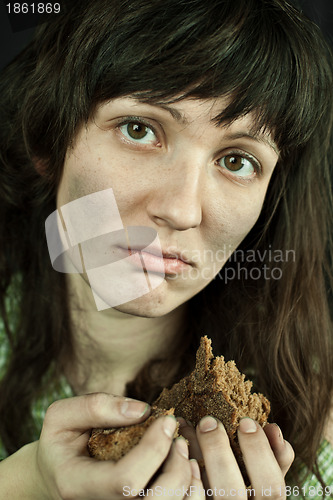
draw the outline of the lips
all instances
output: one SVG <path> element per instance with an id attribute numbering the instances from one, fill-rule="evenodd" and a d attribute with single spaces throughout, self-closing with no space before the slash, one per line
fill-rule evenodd
<path id="1" fill-rule="evenodd" d="M 129 249 L 121 248 L 125 255 L 131 255 L 131 261 L 142 269 L 142 267 L 149 272 L 154 272 L 168 274 L 172 275 L 181 273 L 181 272 L 186 270 L 192 264 L 183 258 L 182 253 L 178 251 L 172 252 L 167 252 L 157 248 L 146 247 L 145 249 L 141 248 L 131 248 Z"/>

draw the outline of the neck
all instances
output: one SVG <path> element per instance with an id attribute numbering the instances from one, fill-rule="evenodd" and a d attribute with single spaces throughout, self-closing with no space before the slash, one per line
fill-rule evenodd
<path id="1" fill-rule="evenodd" d="M 94 304 L 89 304 L 86 300 L 82 305 L 82 296 L 79 302 L 79 307 L 73 305 L 77 303 L 73 295 L 70 301 L 75 358 L 67 361 L 65 374 L 75 393 L 80 394 L 90 392 L 98 392 L 103 391 L 124 396 L 126 384 L 133 379 L 148 361 L 171 350 L 172 343 L 179 331 L 184 319 L 185 306 L 181 306 L 162 317 L 141 317 L 125 313 L 112 308 L 101 311 L 97 311 Z"/>

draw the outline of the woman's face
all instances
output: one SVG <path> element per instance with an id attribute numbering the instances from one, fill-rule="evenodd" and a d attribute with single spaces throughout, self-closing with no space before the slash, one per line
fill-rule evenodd
<path id="1" fill-rule="evenodd" d="M 116 307 L 120 311 L 142 316 L 155 317 L 170 312 L 202 290 L 219 272 L 228 258 L 254 225 L 260 213 L 269 182 L 278 158 L 278 151 L 269 134 L 251 134 L 252 120 L 250 114 L 226 126 L 217 126 L 213 119 L 221 110 L 227 101 L 186 99 L 169 105 L 155 105 L 143 103 L 136 99 L 128 97 L 113 100 L 98 107 L 93 120 L 81 128 L 72 147 L 68 150 L 58 194 L 58 207 L 86 195 L 112 188 L 124 226 L 143 226 L 155 229 L 158 234 L 164 259 L 152 256 L 146 260 L 147 271 L 159 273 L 161 261 L 165 275 L 160 285 L 141 297 Z M 88 283 L 83 278 L 77 286 L 88 287 Z"/>

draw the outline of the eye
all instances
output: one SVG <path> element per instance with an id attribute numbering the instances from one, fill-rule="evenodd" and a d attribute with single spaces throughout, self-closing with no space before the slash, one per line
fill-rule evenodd
<path id="1" fill-rule="evenodd" d="M 245 157 L 240 154 L 233 153 L 235 154 L 230 154 L 223 157 L 218 161 L 219 165 L 230 172 L 238 177 L 245 178 L 253 177 L 253 175 L 260 171 L 260 167 L 254 159 L 250 159 Z"/>
<path id="2" fill-rule="evenodd" d="M 156 135 L 152 128 L 144 123 L 137 121 L 130 121 L 119 126 L 119 129 L 124 136 L 129 140 L 137 143 L 144 144 L 153 144 L 158 142 Z"/>

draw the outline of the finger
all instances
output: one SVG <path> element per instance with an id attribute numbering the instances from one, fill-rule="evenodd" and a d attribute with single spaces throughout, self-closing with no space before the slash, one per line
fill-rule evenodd
<path id="1" fill-rule="evenodd" d="M 231 448 L 228 436 L 222 424 L 217 420 L 209 416 L 203 418 L 199 423 L 197 430 L 197 434 L 198 440 L 204 459 L 206 471 L 210 487 L 223 491 L 224 496 L 231 496 L 236 490 L 238 499 L 246 499 L 247 496 L 244 482 L 239 468 Z"/>
<path id="2" fill-rule="evenodd" d="M 106 393 L 95 393 L 91 394 L 69 398 L 52 403 L 48 409 L 44 421 L 44 426 L 55 435 L 60 431 L 76 431 L 80 433 L 92 428 L 99 428 L 117 427 L 137 423 L 144 420 L 149 415 L 150 409 L 149 405 L 143 402 L 118 396 L 114 396 Z"/>
<path id="3" fill-rule="evenodd" d="M 190 462 L 192 477 L 190 486 L 188 491 L 188 495 L 191 499 L 192 500 L 205 500 L 205 492 L 203 484 L 201 478 L 200 469 L 198 463 L 195 459 L 191 459 Z"/>
<path id="4" fill-rule="evenodd" d="M 283 475 L 279 465 L 275 457 L 269 442 L 264 431 L 259 424 L 247 417 L 240 419 L 240 424 L 238 430 L 238 438 L 247 472 L 251 481 L 251 485 L 254 489 L 256 493 L 256 498 L 260 498 L 266 496 L 264 492 L 270 491 L 269 496 L 276 497 L 280 497 L 284 489 L 284 484 Z"/>
<path id="5" fill-rule="evenodd" d="M 135 485 L 135 489 L 143 489 L 160 467 L 166 459 L 170 451 L 173 441 L 174 434 L 177 427 L 177 422 L 173 415 L 166 415 L 168 416 L 158 418 L 147 430 L 137 446 L 136 446 L 116 464 L 118 479 L 119 484 L 124 483 L 130 475 L 131 483 Z"/>
<path id="6" fill-rule="evenodd" d="M 156 480 L 148 491 L 148 496 L 156 496 L 159 492 L 163 496 L 174 498 L 182 498 L 188 494 L 188 490 L 191 483 L 192 475 L 192 469 L 188 457 L 189 452 L 187 443 L 183 437 L 179 437 L 173 442 L 170 453 L 163 467 L 161 475 Z"/>
<path id="7" fill-rule="evenodd" d="M 184 418 L 178 417 L 177 420 L 179 424 L 179 430 L 180 434 L 186 438 L 189 443 L 189 454 L 190 458 L 194 458 L 197 461 L 202 461 L 203 459 L 202 453 L 199 445 L 197 437 L 196 432 L 193 426 L 188 423 Z"/>
<path id="8" fill-rule="evenodd" d="M 201 479 L 203 484 L 205 488 L 209 489 L 209 484 L 204 463 L 203 457 L 197 437 L 196 431 L 191 423 L 187 422 L 183 417 L 177 417 L 177 422 L 178 420 L 180 428 L 179 430 L 181 434 L 188 440 L 189 444 L 189 455 L 191 459 L 195 459 L 200 466 L 201 470 Z"/>
<path id="9" fill-rule="evenodd" d="M 65 491 L 62 498 L 77 498 L 97 500 L 131 496 L 131 492 L 143 490 L 151 478 L 159 468 L 168 455 L 172 442 L 173 435 L 177 425 L 175 418 L 168 416 L 158 419 L 149 427 L 139 443 L 124 457 L 116 463 L 109 461 L 99 461 L 95 459 L 82 457 L 71 458 L 69 467 L 66 461 L 58 468 L 57 482 L 61 491 Z"/>
<path id="10" fill-rule="evenodd" d="M 263 429 L 269 442 L 275 457 L 281 469 L 283 476 L 287 473 L 294 459 L 295 454 L 289 442 L 285 441 L 281 431 L 277 424 L 266 424 Z"/>

